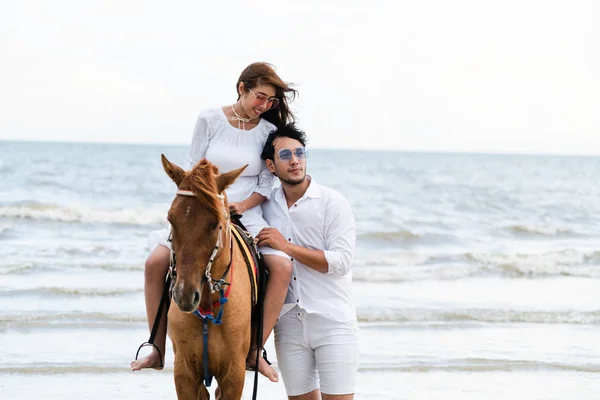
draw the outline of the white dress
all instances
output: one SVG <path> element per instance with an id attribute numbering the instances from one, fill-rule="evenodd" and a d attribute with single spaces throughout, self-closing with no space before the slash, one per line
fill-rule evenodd
<path id="1" fill-rule="evenodd" d="M 218 167 L 221 174 L 249 164 L 240 177 L 226 190 L 228 201 L 237 202 L 247 199 L 252 193 L 256 192 L 268 198 L 271 194 L 274 183 L 274 176 L 267 168 L 265 163 L 260 156 L 269 133 L 276 129 L 275 125 L 262 118 L 256 127 L 249 130 L 241 130 L 232 126 L 221 108 L 215 108 L 202 112 L 197 120 L 189 153 L 181 167 L 189 171 L 200 159 L 205 158 Z M 244 212 L 241 221 L 250 233 L 254 236 L 263 228 L 269 226 L 262 216 L 262 209 L 260 205 Z M 168 239 L 170 228 L 152 232 L 147 239 L 152 250 L 159 244 L 171 249 L 171 245 Z"/>

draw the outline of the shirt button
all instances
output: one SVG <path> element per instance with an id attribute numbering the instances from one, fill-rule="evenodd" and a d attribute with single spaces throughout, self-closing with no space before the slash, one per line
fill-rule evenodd
<path id="1" fill-rule="evenodd" d="M 291 259 L 292 263 L 294 260 L 292 257 Z"/>
<path id="2" fill-rule="evenodd" d="M 288 238 L 288 241 L 291 241 L 291 238 Z"/>
<path id="3" fill-rule="evenodd" d="M 292 279 L 296 280 L 298 278 L 295 277 Z"/>
<path id="4" fill-rule="evenodd" d="M 299 301 L 299 299 L 297 299 L 297 304 Z"/>

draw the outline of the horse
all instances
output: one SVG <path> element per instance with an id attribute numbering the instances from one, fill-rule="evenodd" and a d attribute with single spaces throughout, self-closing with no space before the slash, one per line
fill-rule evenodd
<path id="1" fill-rule="evenodd" d="M 174 349 L 174 378 L 178 400 L 211 399 L 207 389 L 214 375 L 223 399 L 230 400 L 241 399 L 245 380 L 246 362 L 251 343 L 252 328 L 251 324 L 253 301 L 253 280 L 249 278 L 243 251 L 235 237 L 235 227 L 231 226 L 225 189 L 236 180 L 247 166 L 221 174 L 216 166 L 204 159 L 197 163 L 191 171 L 185 171 L 161 155 L 164 170 L 177 186 L 177 192 L 168 213 L 168 220 L 171 225 L 171 301 L 168 313 L 168 333 Z"/>

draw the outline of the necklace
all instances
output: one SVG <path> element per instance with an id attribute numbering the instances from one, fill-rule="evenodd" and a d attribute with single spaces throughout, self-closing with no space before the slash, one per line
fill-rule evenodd
<path id="1" fill-rule="evenodd" d="M 244 118 L 239 115 L 236 111 L 234 107 L 234 105 L 231 106 L 234 116 L 230 118 L 235 121 L 237 121 L 238 129 L 241 129 L 246 130 L 246 126 L 245 124 L 251 121 L 251 118 Z"/>

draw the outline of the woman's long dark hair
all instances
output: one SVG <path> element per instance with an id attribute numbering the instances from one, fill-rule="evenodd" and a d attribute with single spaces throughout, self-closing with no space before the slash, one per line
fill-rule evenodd
<path id="1" fill-rule="evenodd" d="M 275 71 L 272 65 L 262 62 L 257 62 L 249 65 L 242 72 L 236 84 L 236 93 L 240 83 L 244 83 L 244 90 L 252 89 L 261 85 L 270 85 L 276 88 L 276 92 L 275 97 L 279 98 L 279 104 L 277 108 L 268 110 L 260 116 L 278 127 L 295 121 L 296 119 L 289 107 L 288 103 L 294 100 L 299 93 L 280 78 Z M 238 91 L 238 101 L 240 96 Z"/>

